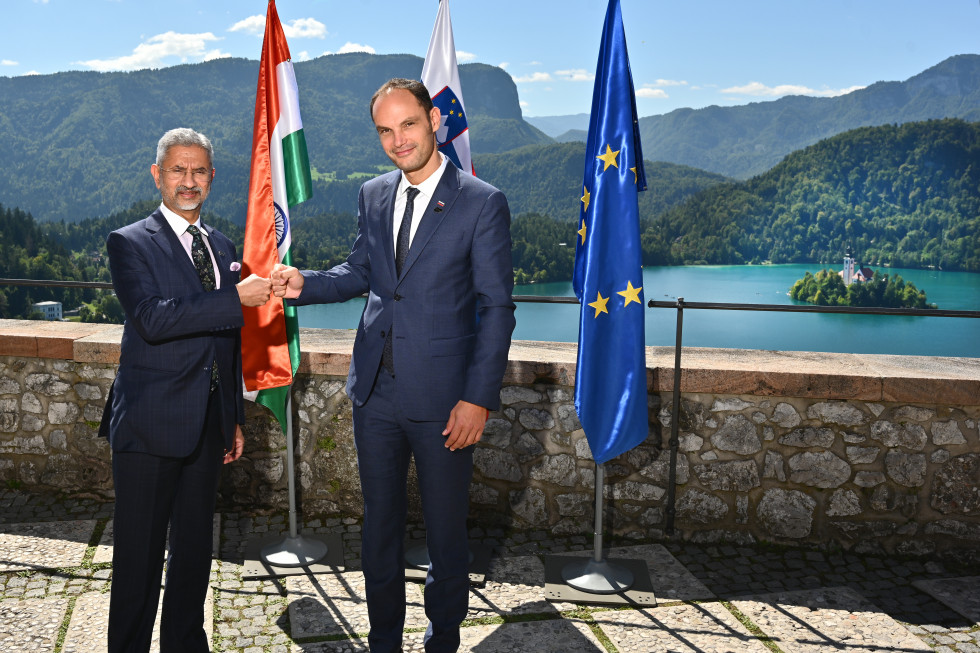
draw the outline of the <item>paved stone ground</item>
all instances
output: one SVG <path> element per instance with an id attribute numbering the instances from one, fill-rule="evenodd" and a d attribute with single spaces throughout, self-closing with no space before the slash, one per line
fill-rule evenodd
<path id="1" fill-rule="evenodd" d="M 927 651 L 980 653 L 980 580 L 975 569 L 937 561 L 782 548 L 720 544 L 614 542 L 608 557 L 644 559 L 660 605 L 647 608 L 578 605 L 545 601 L 543 555 L 591 552 L 591 536 L 555 538 L 548 533 L 473 529 L 471 535 L 495 550 L 485 585 L 471 591 L 470 610 L 461 634 L 462 650 L 483 653 L 587 653 L 720 652 Z M 0 489 L 0 652 L 104 652 L 104 631 L 111 577 L 111 505 L 94 499 L 68 499 Z M 366 651 L 367 620 L 359 562 L 359 523 L 352 519 L 309 520 L 305 532 L 342 535 L 346 566 L 341 572 L 263 580 L 242 579 L 243 557 L 250 541 L 287 531 L 285 516 L 223 513 L 216 529 L 217 557 L 212 569 L 209 625 L 214 650 L 254 653 L 353 653 Z M 421 652 L 425 625 L 421 584 L 407 583 L 406 651 Z"/>

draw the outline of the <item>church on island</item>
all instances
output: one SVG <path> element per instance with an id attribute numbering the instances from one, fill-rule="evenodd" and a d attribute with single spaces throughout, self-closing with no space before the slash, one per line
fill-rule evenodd
<path id="1" fill-rule="evenodd" d="M 856 261 L 849 247 L 845 254 L 843 270 L 839 273 L 843 280 L 845 286 L 849 286 L 852 282 L 863 282 L 872 280 L 874 272 L 870 268 L 860 266 Z"/>

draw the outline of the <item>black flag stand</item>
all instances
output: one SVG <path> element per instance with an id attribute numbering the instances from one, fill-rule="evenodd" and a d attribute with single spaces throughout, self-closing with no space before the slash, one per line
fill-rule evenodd
<path id="1" fill-rule="evenodd" d="M 303 535 L 298 532 L 297 521 L 291 387 L 287 395 L 286 412 L 286 453 L 289 511 L 289 535 L 259 542 L 251 548 L 259 550 L 246 555 L 242 578 L 272 577 L 331 571 L 343 566 L 342 538 L 334 533 L 323 538 Z M 330 540 L 330 547 L 324 539 Z"/>
<path id="2" fill-rule="evenodd" d="M 652 606 L 656 604 L 647 566 L 644 560 L 606 559 L 603 555 L 603 500 L 604 470 L 602 464 L 597 463 L 595 477 L 595 510 L 594 551 L 591 559 L 571 558 L 564 556 L 546 556 L 545 561 L 545 595 L 548 600 L 584 603 L 601 603 Z"/>
<path id="3" fill-rule="evenodd" d="M 286 413 L 287 476 L 289 508 L 289 535 L 281 540 L 265 547 L 261 551 L 261 559 L 271 566 L 286 567 L 296 567 L 307 566 L 318 562 L 325 557 L 328 551 L 327 544 L 319 540 L 305 537 L 298 533 L 295 493 L 295 477 L 293 443 L 291 387 L 287 396 Z"/>

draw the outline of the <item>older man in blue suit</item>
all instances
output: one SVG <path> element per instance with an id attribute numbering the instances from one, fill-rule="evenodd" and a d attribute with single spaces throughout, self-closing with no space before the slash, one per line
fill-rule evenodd
<path id="1" fill-rule="evenodd" d="M 120 351 L 120 364 L 107 401 L 99 433 L 111 442 L 115 494 L 113 566 L 108 631 L 109 653 L 149 652 L 158 601 L 167 529 L 170 544 L 161 620 L 160 646 L 162 653 L 208 652 L 203 610 L 210 569 L 213 517 L 220 467 L 243 454 L 243 412 L 240 329 L 243 324 L 242 307 L 265 304 L 271 293 L 271 281 L 253 275 L 241 282 L 235 247 L 227 237 L 201 222 L 200 212 L 214 176 L 213 150 L 209 139 L 185 127 L 167 132 L 158 142 L 156 162 L 150 169 L 163 201 L 150 217 L 110 233 L 106 242 L 114 289 L 126 315 Z"/>
<path id="2" fill-rule="evenodd" d="M 273 294 L 293 299 L 294 304 L 339 302 L 367 293 L 368 298 L 357 332 L 346 390 L 354 403 L 353 422 L 365 511 L 362 538 L 362 558 L 371 628 L 368 641 L 374 653 L 400 650 L 405 611 L 403 544 L 406 516 L 406 481 L 410 455 L 414 456 L 426 528 L 430 566 L 425 588 L 425 609 L 430 622 L 425 639 L 426 652 L 458 651 L 459 626 L 468 609 L 468 490 L 472 475 L 472 445 L 480 439 L 489 411 L 497 408 L 514 322 L 509 208 L 501 191 L 459 170 L 437 149 L 436 132 L 442 120 L 425 87 L 416 81 L 394 78 L 381 87 L 371 100 L 371 114 L 383 148 L 398 169 L 365 183 L 360 190 L 358 233 L 347 261 L 327 271 L 303 271 L 281 266 L 272 272 Z"/>

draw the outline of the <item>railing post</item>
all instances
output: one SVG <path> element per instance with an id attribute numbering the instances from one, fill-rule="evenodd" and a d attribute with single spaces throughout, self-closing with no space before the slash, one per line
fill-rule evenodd
<path id="1" fill-rule="evenodd" d="M 681 361 L 683 322 L 683 311 L 684 301 L 683 297 L 678 297 L 676 305 L 677 312 L 673 385 L 670 436 L 669 442 L 670 454 L 667 494 L 667 500 L 665 509 L 666 523 L 665 534 L 672 535 L 674 530 L 675 504 L 676 471 L 679 442 L 680 399 L 681 389 Z"/>

